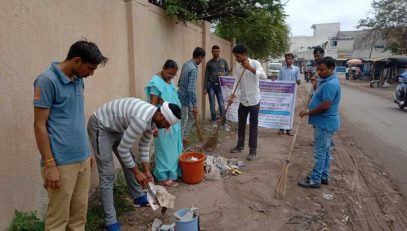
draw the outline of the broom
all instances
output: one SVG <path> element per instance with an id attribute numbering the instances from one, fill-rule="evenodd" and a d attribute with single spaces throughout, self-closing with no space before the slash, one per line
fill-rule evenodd
<path id="1" fill-rule="evenodd" d="M 288 156 L 283 167 L 279 177 L 277 185 L 275 189 L 275 195 L 277 199 L 279 199 L 281 195 L 281 197 L 285 196 L 285 191 L 287 182 L 288 168 L 290 163 L 293 150 L 296 139 L 303 117 L 301 117 L 296 129 L 295 133 L 293 137 Z M 305 107 L 306 109 L 308 105 L 309 99 L 308 102 L 304 102 Z M 314 85 L 314 83 L 312 86 L 313 89 Z"/>
<path id="2" fill-rule="evenodd" d="M 221 128 L 221 123 L 223 118 L 219 119 L 221 120 L 218 120 L 217 126 L 214 133 L 211 135 L 203 146 L 204 150 L 213 150 L 216 146 L 218 141 L 220 126 Z M 236 92 L 238 87 L 239 87 L 241 80 L 246 69 L 244 69 L 241 74 L 239 78 L 238 82 L 234 90 L 233 91 L 232 95 L 235 95 Z M 230 104 L 228 104 L 225 110 L 225 114 L 224 112 L 225 118 L 230 106 Z"/>
<path id="3" fill-rule="evenodd" d="M 287 181 L 288 170 L 294 146 L 299 129 L 303 118 L 302 116 L 298 124 L 294 135 L 292 141 L 287 159 L 286 158 L 285 163 L 280 174 L 277 185 L 275 189 L 275 194 L 277 199 L 281 198 L 279 197 L 281 196 L 285 196 L 285 192 Z"/>
<path id="4" fill-rule="evenodd" d="M 200 142 L 203 142 L 203 133 L 201 127 L 199 123 L 198 114 L 195 118 L 195 127 L 197 132 L 198 138 Z"/>

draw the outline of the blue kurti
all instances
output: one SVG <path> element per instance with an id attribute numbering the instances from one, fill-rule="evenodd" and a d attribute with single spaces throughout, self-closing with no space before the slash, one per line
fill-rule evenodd
<path id="1" fill-rule="evenodd" d="M 171 126 L 171 133 L 167 133 L 165 129 L 159 129 L 159 135 L 154 140 L 155 162 L 155 168 L 153 174 L 159 182 L 167 179 L 176 180 L 181 174 L 178 164 L 178 159 L 182 151 L 181 123 L 178 123 Z M 172 81 L 169 85 L 161 76 L 154 75 L 145 88 L 145 92 L 147 97 L 147 101 L 151 102 L 150 94 L 156 95 L 161 98 L 166 102 L 176 104 L 181 107 L 181 104 L 178 98 L 177 91 Z"/>

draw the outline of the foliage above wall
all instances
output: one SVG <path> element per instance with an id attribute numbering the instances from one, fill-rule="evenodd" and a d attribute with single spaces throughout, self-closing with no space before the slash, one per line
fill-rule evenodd
<path id="1" fill-rule="evenodd" d="M 243 43 L 247 45 L 249 49 L 249 53 L 256 58 L 280 57 L 288 48 L 288 27 L 285 22 L 284 5 L 278 0 L 182 0 L 149 0 L 149 2 L 165 9 L 167 16 L 175 17 L 182 22 L 201 20 L 205 20 L 211 22 L 217 35 L 226 38 L 236 38 L 237 43 Z"/>

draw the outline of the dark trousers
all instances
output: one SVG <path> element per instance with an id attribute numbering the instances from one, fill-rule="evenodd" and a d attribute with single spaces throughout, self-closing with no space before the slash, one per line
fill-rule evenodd
<path id="1" fill-rule="evenodd" d="M 257 146 L 258 124 L 258 117 L 260 105 L 260 103 L 256 105 L 250 106 L 244 106 L 244 105 L 240 103 L 238 110 L 238 140 L 237 147 L 243 149 L 244 147 L 245 135 L 245 131 L 247 119 L 249 114 L 250 114 L 250 119 L 249 123 L 250 127 L 249 134 L 249 143 L 250 153 L 256 153 Z"/>

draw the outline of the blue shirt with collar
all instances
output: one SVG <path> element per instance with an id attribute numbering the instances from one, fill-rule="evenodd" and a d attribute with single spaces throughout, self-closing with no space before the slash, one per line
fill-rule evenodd
<path id="1" fill-rule="evenodd" d="M 300 72 L 299 68 L 297 66 L 291 65 L 290 67 L 286 66 L 282 67 L 279 72 L 278 74 L 278 78 L 276 79 L 283 81 L 295 81 L 299 80 L 299 76 Z"/>
<path id="2" fill-rule="evenodd" d="M 309 110 L 315 109 L 325 101 L 329 101 L 333 103 L 330 108 L 320 113 L 311 115 L 309 117 L 309 123 L 316 127 L 322 128 L 332 132 L 337 130 L 340 126 L 339 106 L 341 95 L 341 87 L 338 79 L 335 74 L 334 74 L 325 79 L 320 79 L 318 87 L 312 97 L 308 106 Z"/>
<path id="3" fill-rule="evenodd" d="M 57 62 L 53 62 L 47 71 L 38 76 L 34 83 L 35 94 L 33 104 L 36 107 L 45 108 L 49 109 L 49 116 L 47 122 L 47 129 L 52 153 L 57 165 L 62 165 L 74 163 L 82 161 L 86 159 L 90 156 L 90 149 L 85 124 L 84 99 L 83 90 L 84 92 L 84 84 L 82 79 L 75 78 L 71 81 L 60 69 Z"/>
<path id="4" fill-rule="evenodd" d="M 179 89 L 178 90 L 178 96 L 182 106 L 193 106 L 195 107 L 197 105 L 196 88 L 197 75 L 198 71 L 198 66 L 193 59 L 192 59 L 185 63 L 184 63 L 181 71 L 181 75 L 178 84 Z"/>

